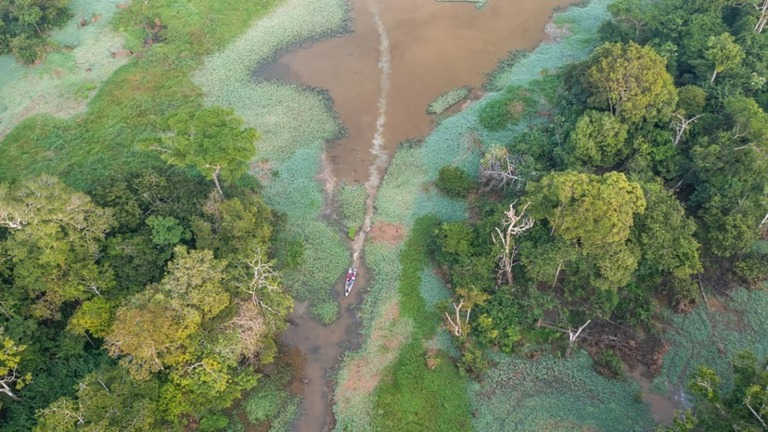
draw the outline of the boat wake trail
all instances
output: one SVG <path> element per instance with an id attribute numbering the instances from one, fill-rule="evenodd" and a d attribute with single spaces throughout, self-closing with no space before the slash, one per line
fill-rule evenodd
<path id="1" fill-rule="evenodd" d="M 378 117 L 370 151 L 375 157 L 373 162 L 369 169 L 369 177 L 365 184 L 367 195 L 365 216 L 362 230 L 353 243 L 353 261 L 356 266 L 366 237 L 371 227 L 371 222 L 374 212 L 374 203 L 377 191 L 381 182 L 382 170 L 386 165 L 388 157 L 382 150 L 384 142 L 383 136 L 386 120 L 386 114 L 391 72 L 391 56 L 389 36 L 379 14 L 378 5 L 375 0 L 370 0 L 368 4 L 379 34 L 379 60 L 378 67 L 380 71 L 380 95 L 378 101 Z"/>

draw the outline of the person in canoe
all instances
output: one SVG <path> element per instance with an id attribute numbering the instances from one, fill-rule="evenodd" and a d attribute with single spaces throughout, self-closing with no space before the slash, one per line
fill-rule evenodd
<path id="1" fill-rule="evenodd" d="M 347 274 L 345 282 L 345 287 L 344 294 L 345 292 L 345 297 L 348 296 L 351 291 L 356 279 L 357 271 L 355 268 L 349 268 Z"/>

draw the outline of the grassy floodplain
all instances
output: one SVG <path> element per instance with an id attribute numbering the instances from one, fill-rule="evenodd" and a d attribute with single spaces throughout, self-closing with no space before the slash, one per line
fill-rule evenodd
<path id="1" fill-rule="evenodd" d="M 60 48 L 47 55 L 39 65 L 32 67 L 21 65 L 10 55 L 0 56 L 0 138 L 25 117 L 38 113 L 48 113 L 58 116 L 67 116 L 84 111 L 99 87 L 116 69 L 127 62 L 130 57 L 120 54 L 125 38 L 110 25 L 118 9 L 117 5 L 125 2 L 118 0 L 107 0 L 96 2 L 75 0 L 68 6 L 73 17 L 60 28 L 51 34 L 51 41 Z M 88 19 L 88 25 L 81 27 L 77 24 L 82 17 Z"/>
<path id="2" fill-rule="evenodd" d="M 120 176 L 139 171 L 162 162 L 156 156 L 139 150 L 136 145 L 142 138 L 157 132 L 158 120 L 173 110 L 185 106 L 203 106 L 202 93 L 189 76 L 203 61 L 205 56 L 221 48 L 250 25 L 254 19 L 269 12 L 277 2 L 269 0 L 254 2 L 222 3 L 202 0 L 183 2 L 167 1 L 132 3 L 114 18 L 112 26 L 125 34 L 125 47 L 140 56 L 118 69 L 102 86 L 90 102 L 86 112 L 70 119 L 63 119 L 49 115 L 38 115 L 24 121 L 8 134 L 2 144 L 0 163 L 0 182 L 47 173 L 58 176 L 68 184 L 84 191 L 91 189 L 104 176 Z M 146 34 L 144 23 L 159 19 L 167 27 L 163 33 L 165 41 L 152 47 L 143 47 Z"/>

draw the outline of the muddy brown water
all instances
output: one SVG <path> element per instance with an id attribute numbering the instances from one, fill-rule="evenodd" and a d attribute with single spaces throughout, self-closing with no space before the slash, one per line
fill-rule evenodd
<path id="1" fill-rule="evenodd" d="M 490 0 L 484 10 L 478 10 L 470 3 L 442 3 L 435 0 L 350 0 L 354 31 L 343 36 L 310 44 L 286 54 L 255 73 L 258 79 L 277 79 L 327 89 L 348 132 L 346 137 L 331 145 L 326 153 L 331 171 L 323 176 L 326 182 L 365 183 L 369 194 L 365 224 L 357 240 L 349 245 L 360 273 L 355 288 L 349 297 L 344 297 L 342 288 L 345 269 L 339 269 L 339 280 L 333 290 L 340 303 L 340 317 L 333 325 L 323 326 L 309 317 L 305 304 L 298 304 L 292 318 L 292 324 L 280 337 L 281 342 L 293 348 L 301 360 L 289 362 L 299 364 L 291 390 L 303 396 L 299 417 L 293 427 L 297 431 L 325 431 L 333 428 L 332 402 L 333 382 L 329 379 L 345 350 L 356 348 L 359 326 L 358 312 L 367 281 L 367 273 L 360 258 L 362 244 L 369 229 L 375 195 L 381 174 L 400 141 L 427 136 L 434 123 L 425 110 L 429 102 L 444 92 L 458 86 L 480 87 L 489 71 L 511 50 L 532 49 L 547 37 L 544 29 L 555 8 L 569 5 L 574 0 Z"/>

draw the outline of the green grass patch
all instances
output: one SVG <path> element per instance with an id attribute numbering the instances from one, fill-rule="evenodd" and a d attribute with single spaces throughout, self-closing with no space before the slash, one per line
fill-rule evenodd
<path id="1" fill-rule="evenodd" d="M 470 88 L 465 86 L 463 87 L 458 87 L 450 90 L 440 95 L 430 102 L 426 110 L 428 114 L 433 114 L 437 115 L 441 114 L 452 106 L 465 99 L 470 95 Z"/>
<path id="2" fill-rule="evenodd" d="M 371 385 L 375 385 L 384 370 L 396 360 L 402 342 L 408 339 L 412 331 L 412 322 L 407 319 L 392 319 L 393 312 L 397 312 L 398 280 L 402 268 L 400 256 L 403 246 L 367 242 L 364 249 L 364 257 L 371 276 L 364 299 L 361 316 L 362 322 L 363 346 L 356 352 L 347 352 L 337 377 L 334 411 L 336 419 L 336 431 L 353 431 L 358 432 L 371 431 L 374 412 L 373 388 L 358 385 L 362 379 L 372 379 Z"/>
<path id="3" fill-rule="evenodd" d="M 435 354 L 436 365 L 433 370 L 427 367 L 425 342 L 433 337 L 440 322 L 439 314 L 433 310 L 429 310 L 420 292 L 423 268 L 428 264 L 426 245 L 438 221 L 433 216 L 418 219 L 400 256 L 402 268 L 399 284 L 400 308 L 402 316 L 413 321 L 414 329 L 410 340 L 402 349 L 396 361 L 386 372 L 376 392 L 374 430 L 423 431 L 465 431 L 471 429 L 469 401 L 465 388 L 465 380 L 448 356 L 441 352 Z"/>
<path id="4" fill-rule="evenodd" d="M 68 5 L 73 18 L 51 33 L 51 41 L 60 48 L 48 54 L 39 65 L 32 67 L 21 65 L 10 55 L 0 56 L 0 137 L 11 129 L 24 117 L 39 113 L 47 113 L 63 117 L 84 111 L 88 100 L 95 94 L 95 90 L 119 67 L 128 61 L 129 57 L 111 56 L 112 52 L 119 51 L 123 45 L 123 37 L 111 27 L 110 23 L 118 9 L 115 4 L 125 2 L 121 0 L 104 0 L 96 2 L 85 0 L 74 0 Z M 81 17 L 86 18 L 89 22 L 87 26 L 81 27 L 77 25 Z M 91 23 L 92 17 L 99 17 Z"/>
<path id="5" fill-rule="evenodd" d="M 367 191 L 363 185 L 350 185 L 342 184 L 338 191 L 337 198 L 341 217 L 350 239 L 354 239 L 355 235 L 362 225 L 365 217 L 365 206 L 367 198 Z"/>
<path id="6" fill-rule="evenodd" d="M 479 114 L 479 121 L 482 126 L 492 131 L 498 131 L 516 125 L 526 119 L 530 120 L 535 112 L 538 102 L 530 89 L 519 86 L 508 86 L 501 96 L 493 99 L 484 105 Z"/>

